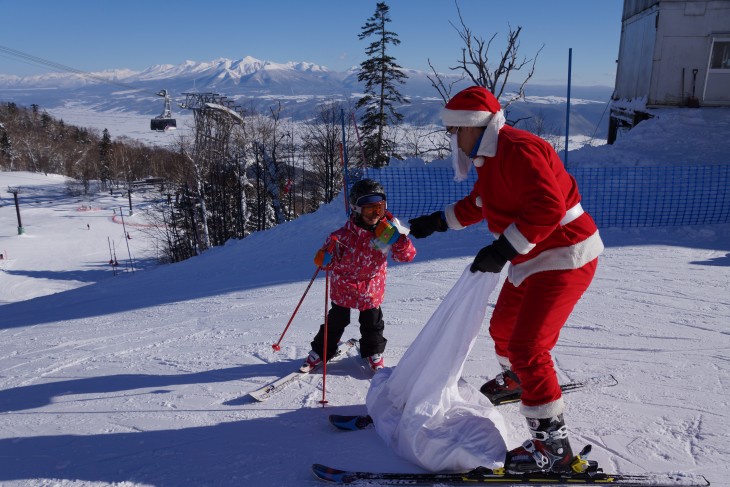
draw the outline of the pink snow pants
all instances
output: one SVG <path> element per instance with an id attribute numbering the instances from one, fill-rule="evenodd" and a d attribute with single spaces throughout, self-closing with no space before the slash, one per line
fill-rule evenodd
<path id="1" fill-rule="evenodd" d="M 593 279 L 597 265 L 597 258 L 578 269 L 545 271 L 528 276 L 518 288 L 506 280 L 501 290 L 490 323 L 490 334 L 495 344 L 496 354 L 509 359 L 512 369 L 520 380 L 523 391 L 522 402 L 525 406 L 542 406 L 557 400 L 562 396 L 550 352 L 557 342 L 560 331 L 578 301 Z"/>

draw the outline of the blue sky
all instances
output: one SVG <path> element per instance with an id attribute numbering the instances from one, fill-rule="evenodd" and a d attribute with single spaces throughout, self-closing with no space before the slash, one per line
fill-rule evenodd
<path id="1" fill-rule="evenodd" d="M 178 64 L 188 60 L 203 62 L 223 57 L 235 60 L 248 56 L 274 62 L 309 61 L 339 72 L 364 61 L 368 41 L 357 39 L 362 26 L 375 12 L 376 0 L 242 0 L 236 1 L 208 0 L 204 2 L 184 0 L 168 2 L 134 0 L 116 1 L 0 0 L 0 45 L 87 72 L 119 68 L 141 70 L 156 64 Z M 465 24 L 486 41 L 497 34 L 489 53 L 495 60 L 504 48 L 509 27 L 522 26 L 520 55 L 531 59 L 545 43 L 539 57 L 532 83 L 563 84 L 567 81 L 568 53 L 572 47 L 572 79 L 574 85 L 613 85 L 618 51 L 623 1 L 619 0 L 458 0 Z M 390 51 L 400 66 L 428 71 L 428 60 L 441 72 L 455 66 L 464 45 L 451 23 L 460 25 L 454 0 L 387 0 L 391 18 L 390 29 L 398 34 L 401 44 Z M 49 72 L 50 68 L 32 64 L 0 52 L 0 74 L 24 76 Z"/>

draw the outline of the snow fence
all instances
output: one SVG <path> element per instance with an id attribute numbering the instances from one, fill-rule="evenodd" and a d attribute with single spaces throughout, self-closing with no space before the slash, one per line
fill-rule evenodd
<path id="1" fill-rule="evenodd" d="M 601 167 L 578 167 L 568 170 L 578 182 L 583 206 L 593 217 L 599 228 L 616 227 L 650 227 L 719 224 L 730 223 L 730 165 L 678 165 L 672 166 Z M 388 167 L 380 169 L 369 168 L 361 171 L 362 177 L 375 179 L 383 185 L 387 193 L 389 209 L 403 221 L 421 215 L 443 209 L 446 205 L 462 198 L 469 193 L 476 178 L 476 172 L 471 170 L 466 181 L 458 183 L 453 181 L 453 169 L 445 167 L 426 167 Z M 348 178 L 349 185 L 354 182 L 354 178 Z"/>

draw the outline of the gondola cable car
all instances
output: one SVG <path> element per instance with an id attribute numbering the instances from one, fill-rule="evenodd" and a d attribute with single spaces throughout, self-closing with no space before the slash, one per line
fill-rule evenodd
<path id="1" fill-rule="evenodd" d="M 5 55 L 9 55 L 20 58 L 26 61 L 48 67 L 58 71 L 65 71 L 76 74 L 97 82 L 107 83 L 113 85 L 133 90 L 136 92 L 141 90 L 135 86 L 89 73 L 26 53 L 15 49 L 0 45 L 0 54 Z M 165 105 L 162 114 L 152 119 L 150 125 L 151 129 L 155 131 L 162 131 L 171 130 L 176 128 L 176 120 L 172 118 L 171 107 L 171 101 L 167 90 L 162 90 L 155 95 L 165 97 Z M 146 92 L 151 96 L 154 92 Z"/>
<path id="2" fill-rule="evenodd" d="M 151 130 L 160 132 L 170 130 L 176 130 L 176 119 L 172 118 L 171 107 L 171 100 L 167 90 L 162 89 L 157 95 L 165 98 L 164 111 L 158 116 L 151 119 L 150 124 Z"/>

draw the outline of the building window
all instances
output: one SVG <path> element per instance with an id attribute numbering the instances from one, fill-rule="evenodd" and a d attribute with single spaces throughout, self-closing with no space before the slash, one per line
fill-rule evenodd
<path id="1" fill-rule="evenodd" d="M 712 55 L 711 53 L 710 69 L 726 69 L 730 70 L 730 40 L 723 39 L 719 41 L 717 40 L 713 42 Z"/>

